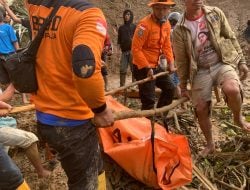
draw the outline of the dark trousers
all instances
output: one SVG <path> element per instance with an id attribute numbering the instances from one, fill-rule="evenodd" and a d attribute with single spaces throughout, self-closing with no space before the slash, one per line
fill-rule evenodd
<path id="1" fill-rule="evenodd" d="M 4 66 L 5 60 L 5 56 L 1 55 L 0 56 L 0 84 L 6 84 L 10 83 L 10 79 L 7 71 Z"/>
<path id="2" fill-rule="evenodd" d="M 0 190 L 12 190 L 16 189 L 22 184 L 24 180 L 22 175 L 19 169 L 5 151 L 4 151 L 2 146 L 0 144 Z"/>
<path id="3" fill-rule="evenodd" d="M 157 108 L 158 108 L 171 104 L 174 96 L 174 90 L 175 88 L 173 83 L 169 75 L 166 75 L 159 77 L 154 80 L 150 81 L 147 82 L 139 85 L 139 93 L 142 105 L 141 109 L 143 110 L 152 109 L 154 108 L 156 96 L 155 93 L 155 86 L 161 89 L 161 93 L 157 104 Z M 137 81 L 146 78 L 148 70 L 144 68 L 143 69 L 139 69 L 135 64 L 134 67 L 134 76 Z M 155 75 L 156 74 L 162 72 L 160 69 L 153 69 Z"/>
<path id="4" fill-rule="evenodd" d="M 39 135 L 49 144 L 49 146 L 58 152 L 58 157 L 65 172 L 68 178 L 68 184 L 69 190 L 96 190 L 98 185 L 98 175 L 102 168 L 102 163 L 99 145 L 97 133 L 96 129 L 89 120 L 86 124 L 74 127 L 62 127 L 46 125 L 39 122 L 37 126 Z"/>

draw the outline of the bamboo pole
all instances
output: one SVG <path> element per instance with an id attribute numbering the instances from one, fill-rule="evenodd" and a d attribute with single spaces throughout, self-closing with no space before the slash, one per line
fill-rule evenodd
<path id="1" fill-rule="evenodd" d="M 169 72 L 165 71 L 167 72 L 162 72 L 157 74 L 153 76 L 153 79 L 150 77 L 148 77 L 144 79 L 134 82 L 124 86 L 118 88 L 105 93 L 105 95 L 111 95 L 115 94 L 120 91 L 124 90 L 130 87 L 141 84 L 155 79 L 158 77 L 163 76 L 169 74 Z"/>

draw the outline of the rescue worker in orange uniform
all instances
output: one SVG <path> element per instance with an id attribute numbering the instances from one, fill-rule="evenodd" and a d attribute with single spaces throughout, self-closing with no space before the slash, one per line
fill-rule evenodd
<path id="1" fill-rule="evenodd" d="M 133 39 L 132 45 L 132 49 L 134 69 L 134 76 L 136 80 L 141 80 L 147 77 L 152 77 L 153 75 L 166 70 L 167 67 L 170 72 L 172 72 L 175 70 L 174 63 L 174 59 L 170 40 L 171 26 L 167 18 L 171 7 L 176 4 L 171 0 L 151 0 L 153 1 L 147 5 L 152 8 L 153 12 L 149 15 L 145 17 L 141 20 L 137 26 Z M 154 108 L 155 102 L 155 86 L 159 87 L 162 91 L 157 104 L 157 108 L 171 104 L 173 99 L 174 93 L 174 85 L 169 75 L 164 75 L 166 76 L 159 77 L 154 80 L 139 85 L 139 93 L 142 105 L 141 109 L 145 110 Z"/>
<path id="2" fill-rule="evenodd" d="M 104 42 L 107 32 L 107 26 L 105 18 L 101 10 L 97 8 L 91 3 L 85 0 L 49 1 L 45 1 L 27 0 L 27 8 L 31 22 L 33 37 L 36 35 L 38 30 L 56 5 L 56 3 L 61 3 L 59 8 L 45 33 L 36 56 L 36 70 L 39 90 L 33 95 L 32 100 L 35 105 L 38 125 L 37 126 L 39 135 L 48 143 L 50 147 L 57 151 L 59 160 L 68 178 L 68 188 L 71 190 L 95 190 L 98 186 L 98 175 L 102 168 L 102 163 L 96 127 L 107 127 L 113 125 L 114 119 L 112 112 L 106 104 L 104 93 L 104 83 L 101 72 L 101 54 Z"/>

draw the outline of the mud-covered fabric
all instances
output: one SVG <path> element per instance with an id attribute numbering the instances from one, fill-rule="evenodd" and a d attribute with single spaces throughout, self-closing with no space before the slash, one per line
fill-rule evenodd
<path id="1" fill-rule="evenodd" d="M 127 70 L 129 66 L 131 70 L 132 73 L 133 71 L 132 59 L 132 55 L 131 51 L 124 51 L 126 52 L 122 52 L 120 64 L 120 74 L 127 74 Z"/>
<path id="2" fill-rule="evenodd" d="M 174 97 L 174 85 L 169 75 L 165 75 L 160 77 L 159 77 L 154 80 L 149 81 L 139 85 L 139 93 L 142 105 L 141 109 L 144 110 L 153 109 L 155 104 L 156 95 L 155 94 L 155 87 L 157 87 L 161 89 L 161 94 L 158 101 L 157 105 L 157 109 L 158 108 L 171 104 Z M 146 78 L 148 70 L 146 68 L 140 69 L 135 65 L 132 66 L 134 66 L 133 73 L 136 80 L 141 80 Z M 161 72 L 160 70 L 154 69 L 153 68 L 154 74 Z"/>
<path id="3" fill-rule="evenodd" d="M 32 133 L 27 131 L 14 128 L 7 126 L 1 127 L 0 125 L 0 145 L 6 146 L 19 147 L 25 149 L 29 147 L 34 143 L 38 141 L 38 139 L 35 134 Z"/>
<path id="4" fill-rule="evenodd" d="M 0 190 L 12 190 L 17 189 L 18 186 L 22 184 L 24 180 L 22 175 L 19 169 L 14 163 L 5 151 L 4 151 L 2 146 L 0 144 Z"/>
<path id="5" fill-rule="evenodd" d="M 4 58 L 5 58 L 4 56 L 0 56 L 0 83 L 2 84 L 6 84 L 10 83 L 10 79 L 8 75 L 7 71 L 4 66 L 5 65 L 3 65 L 5 61 Z"/>
<path id="6" fill-rule="evenodd" d="M 49 146 L 58 152 L 58 157 L 65 172 L 68 178 L 68 184 L 69 190 L 97 190 L 98 173 L 102 170 L 102 163 L 96 128 L 89 121 L 87 124 L 74 127 L 61 127 L 45 125 L 38 122 L 38 132 L 41 137 L 49 144 Z"/>
<path id="7" fill-rule="evenodd" d="M 242 86 L 238 76 L 235 70 L 232 66 L 223 64 L 224 63 L 219 63 L 215 65 L 214 65 L 208 69 L 202 69 L 198 70 L 197 75 L 194 77 L 193 84 L 191 92 L 192 104 L 196 107 L 199 101 L 202 100 L 207 102 L 211 102 L 212 98 L 212 88 L 215 86 L 222 88 L 223 82 L 229 80 L 233 80 L 237 81 L 238 84 L 241 91 Z M 222 91 L 223 93 L 223 88 Z"/>
<path id="8" fill-rule="evenodd" d="M 250 20 L 248 20 L 246 30 L 245 28 L 244 34 L 245 38 L 249 44 L 250 42 Z"/>

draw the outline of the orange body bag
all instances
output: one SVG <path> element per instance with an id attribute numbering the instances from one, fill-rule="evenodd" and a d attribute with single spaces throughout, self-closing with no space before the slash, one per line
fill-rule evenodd
<path id="1" fill-rule="evenodd" d="M 152 147 L 151 135 L 152 129 L 150 120 L 146 118 L 133 118 L 117 121 L 116 121 L 113 127 L 99 129 L 101 139 L 105 153 L 106 153 L 134 178 L 151 187 L 158 188 L 165 190 L 176 188 L 184 185 L 192 181 L 192 167 L 191 156 L 188 141 L 183 135 L 179 135 L 168 133 L 165 128 L 158 124 L 154 124 L 155 132 L 153 145 Z M 109 96 L 107 99 L 108 106 L 115 111 L 128 111 L 130 110 Z"/>

